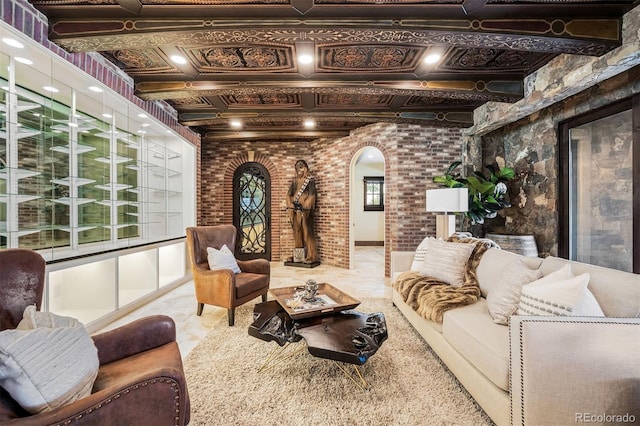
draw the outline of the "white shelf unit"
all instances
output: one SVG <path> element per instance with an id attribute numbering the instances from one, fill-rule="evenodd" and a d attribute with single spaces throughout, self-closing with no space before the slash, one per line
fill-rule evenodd
<path id="1" fill-rule="evenodd" d="M 20 119 L 20 114 L 40 108 L 39 104 L 18 99 L 14 84 L 10 84 L 4 96 L 4 103 L 0 103 L 1 120 L 0 125 L 0 146 L 2 154 L 0 158 L 3 162 L 0 172 L 0 205 L 2 209 L 4 218 L 1 222 L 0 229 L 0 236 L 7 238 L 9 246 L 17 246 L 20 237 L 39 232 L 33 229 L 26 229 L 20 225 L 20 204 L 39 199 L 40 195 L 21 193 L 19 181 L 40 175 L 40 171 L 23 169 L 19 165 L 19 153 L 17 147 L 21 140 L 39 135 L 40 131 L 23 126 Z M 15 75 L 15 61 L 11 60 L 8 65 L 7 70 L 9 76 Z"/>
<path id="2" fill-rule="evenodd" d="M 191 277 L 186 260 L 186 245 L 184 238 L 166 242 L 145 245 L 128 249 L 112 251 L 93 256 L 47 264 L 44 310 L 58 314 L 77 318 L 92 332 L 139 307 L 153 299 L 188 281 Z"/>

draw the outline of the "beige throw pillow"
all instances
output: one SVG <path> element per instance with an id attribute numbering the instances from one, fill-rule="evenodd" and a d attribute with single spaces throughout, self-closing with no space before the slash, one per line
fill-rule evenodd
<path id="1" fill-rule="evenodd" d="M 500 281 L 488 292 L 486 300 L 488 309 L 495 323 L 503 325 L 507 325 L 510 317 L 517 311 L 523 286 L 542 277 L 541 271 L 529 268 L 520 258 L 508 264 L 503 271 Z"/>
<path id="2" fill-rule="evenodd" d="M 449 284 L 454 287 L 461 287 L 464 283 L 464 277 L 465 267 L 468 260 L 475 247 L 473 244 L 447 242 L 433 238 L 429 243 L 428 247 L 425 253 L 425 258 L 422 267 L 419 272 L 423 276 L 432 277 Z"/>
<path id="3" fill-rule="evenodd" d="M 208 257 L 208 261 L 210 270 L 220 270 L 229 269 L 236 273 L 240 273 L 241 271 L 233 254 L 229 248 L 225 245 L 223 245 L 220 250 L 210 247 L 207 248 Z"/>
<path id="4" fill-rule="evenodd" d="M 74 327 L 54 328 L 40 327 L 32 330 L 7 330 L 0 332 L 0 384 L 24 409 L 33 414 L 54 409 L 90 395 L 99 367 L 97 351 L 91 338 L 84 327 Z"/>

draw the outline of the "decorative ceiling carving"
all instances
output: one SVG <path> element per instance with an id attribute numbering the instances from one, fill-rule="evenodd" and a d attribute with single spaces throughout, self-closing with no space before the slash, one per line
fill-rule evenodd
<path id="1" fill-rule="evenodd" d="M 524 78 L 560 54 L 600 56 L 620 45 L 621 17 L 640 0 L 466 0 L 30 0 L 49 19 L 50 39 L 70 52 L 99 52 L 134 78 L 136 94 L 146 100 L 164 100 L 176 109 L 180 121 L 203 135 L 203 141 L 233 139 L 309 139 L 344 136 L 354 128 L 379 121 L 436 124 L 440 126 L 472 126 L 473 110 L 486 102 L 516 102 L 524 95 Z M 317 122 L 314 130 L 303 129 L 302 122 L 311 117 Z M 424 59 L 435 52 L 443 57 L 437 63 L 427 64 Z M 229 128 L 230 119 L 242 119 L 242 131 Z M 186 58 L 186 64 L 175 64 L 170 58 L 176 54 Z M 299 54 L 311 55 L 311 64 L 299 61 Z"/>

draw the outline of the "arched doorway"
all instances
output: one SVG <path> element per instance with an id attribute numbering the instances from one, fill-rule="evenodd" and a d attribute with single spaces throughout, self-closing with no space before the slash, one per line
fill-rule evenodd
<path id="1" fill-rule="evenodd" d="M 270 224 L 271 186 L 270 175 L 264 166 L 255 162 L 247 162 L 238 167 L 234 174 L 233 183 L 233 220 L 238 232 L 235 251 L 237 258 L 243 260 L 262 258 L 271 260 L 271 228 Z"/>
<path id="2" fill-rule="evenodd" d="M 350 230 L 349 234 L 350 254 L 349 268 L 353 269 L 355 265 L 354 251 L 356 245 L 380 245 L 384 246 L 385 236 L 384 188 L 385 162 L 383 153 L 377 148 L 373 146 L 368 146 L 358 150 L 352 157 L 350 167 Z"/>

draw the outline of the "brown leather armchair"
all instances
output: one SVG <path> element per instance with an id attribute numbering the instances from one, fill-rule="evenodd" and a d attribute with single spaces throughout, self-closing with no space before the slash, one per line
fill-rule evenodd
<path id="1" fill-rule="evenodd" d="M 270 262 L 264 259 L 237 260 L 238 265 L 242 272 L 235 275 L 231 270 L 210 270 L 208 261 L 207 246 L 219 249 L 225 244 L 235 254 L 236 228 L 232 225 L 218 225 L 214 226 L 206 226 L 190 227 L 186 229 L 187 244 L 189 249 L 197 302 L 197 316 L 201 315 L 205 303 L 221 307 L 227 308 L 229 326 L 234 326 L 235 308 L 261 295 L 262 301 L 266 301 L 270 282 Z"/>
<path id="2" fill-rule="evenodd" d="M 100 367 L 91 395 L 53 410 L 33 415 L 21 408 L 6 391 L 0 388 L 0 425 L 138 425 L 187 425 L 190 417 L 190 405 L 180 352 L 175 340 L 176 334 L 174 321 L 169 316 L 158 315 L 143 318 L 121 327 L 92 337 L 97 348 Z M 0 330 L 15 328 L 21 319 L 25 307 L 34 303 L 39 310 L 44 286 L 45 261 L 37 252 L 24 249 L 0 249 Z"/>

